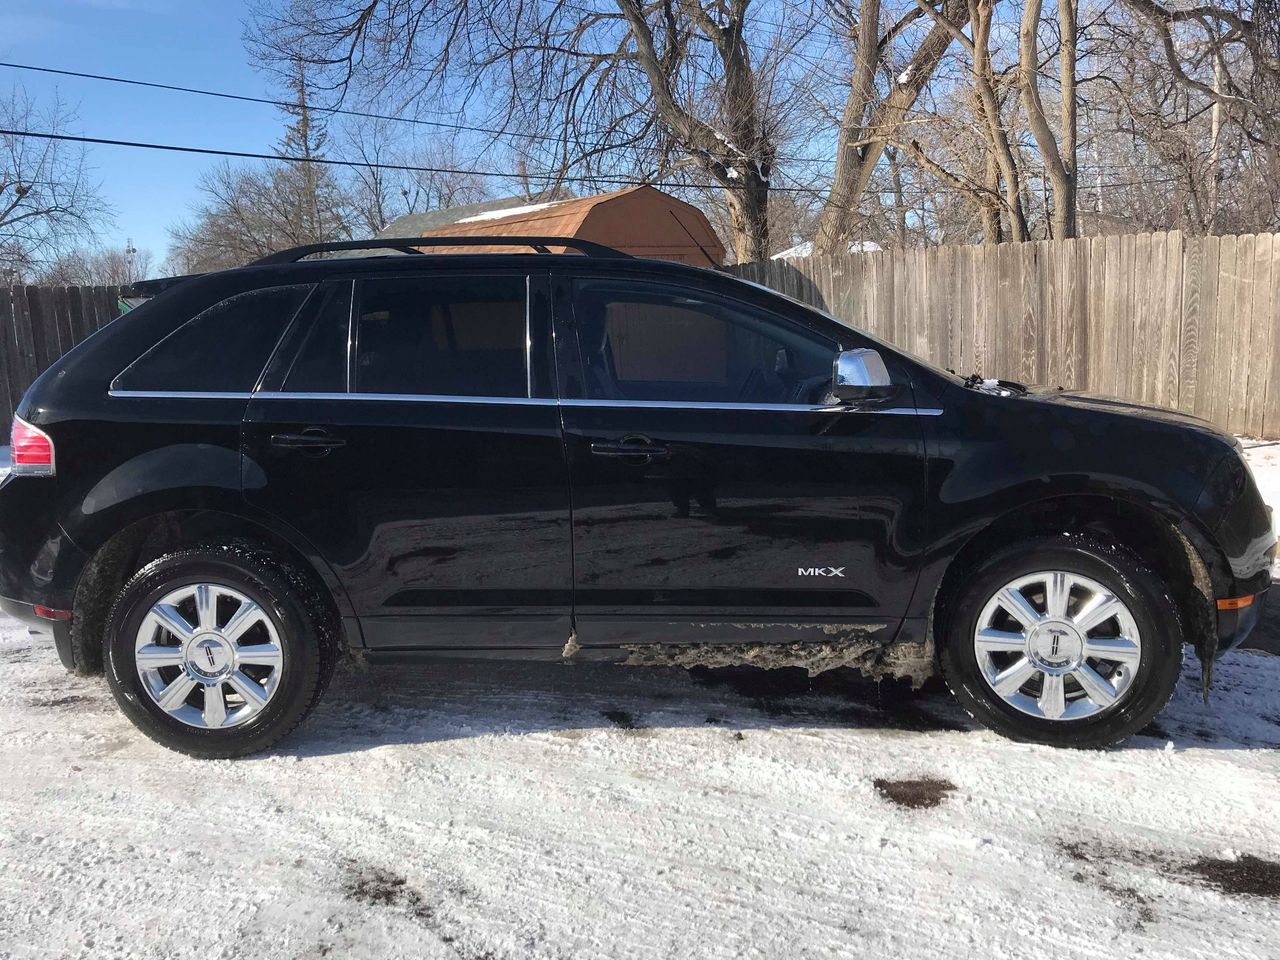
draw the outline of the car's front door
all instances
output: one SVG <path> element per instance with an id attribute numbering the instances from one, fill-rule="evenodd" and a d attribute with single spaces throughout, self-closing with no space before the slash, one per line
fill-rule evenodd
<path id="1" fill-rule="evenodd" d="M 568 484 L 549 361 L 550 322 L 545 275 L 519 271 L 417 271 L 331 281 L 308 303 L 249 404 L 243 433 L 245 497 L 294 527 L 330 563 L 345 586 L 370 647 L 559 646 L 570 634 L 571 573 Z"/>
<path id="2" fill-rule="evenodd" d="M 834 406 L 828 399 L 833 363 L 841 346 L 865 346 L 852 330 L 843 344 L 805 324 L 734 296 L 680 283 L 584 276 L 554 279 L 560 391 L 572 490 L 576 617 L 579 641 L 585 645 L 660 642 L 744 643 L 892 637 L 906 610 L 916 579 L 924 528 L 924 456 L 922 432 L 907 375 L 891 362 L 897 396 L 873 405 Z"/>

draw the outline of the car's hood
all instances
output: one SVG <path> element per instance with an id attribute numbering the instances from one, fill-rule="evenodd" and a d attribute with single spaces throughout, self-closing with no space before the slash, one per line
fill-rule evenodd
<path id="1" fill-rule="evenodd" d="M 1038 402 L 1045 402 L 1098 411 L 1108 411 L 1118 414 L 1157 420 L 1176 425 L 1193 428 L 1219 436 L 1224 436 L 1223 432 L 1208 420 L 1172 409 L 1110 397 L 1094 395 L 1079 391 L 1035 386 L 1028 388 L 1026 399 Z"/>

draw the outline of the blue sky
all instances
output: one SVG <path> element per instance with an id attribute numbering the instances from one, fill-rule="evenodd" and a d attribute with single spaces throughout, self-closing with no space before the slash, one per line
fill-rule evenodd
<path id="1" fill-rule="evenodd" d="M 274 95 L 267 78 L 250 66 L 242 42 L 242 23 L 248 13 L 245 0 L 0 0 L 0 60 L 263 96 Z M 42 105 L 56 92 L 78 111 L 75 132 L 90 136 L 269 152 L 284 128 L 280 112 L 271 107 L 0 68 L 0 91 L 19 84 Z M 93 145 L 88 153 L 104 197 L 116 209 L 115 225 L 101 237 L 107 243 L 122 243 L 126 237 L 161 260 L 167 249 L 167 226 L 186 214 L 198 197 L 195 186 L 200 173 L 216 164 L 216 158 Z"/>

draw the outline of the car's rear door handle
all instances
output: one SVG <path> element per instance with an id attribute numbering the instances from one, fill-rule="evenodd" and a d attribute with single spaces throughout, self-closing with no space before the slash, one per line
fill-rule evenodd
<path id="1" fill-rule="evenodd" d="M 591 441 L 590 450 L 593 455 L 620 458 L 633 458 L 647 462 L 653 459 L 664 459 L 670 456 L 669 449 L 646 438 L 633 436 L 624 438 L 619 441 Z"/>
<path id="2" fill-rule="evenodd" d="M 297 449 L 318 451 L 327 450 L 344 446 L 346 441 L 329 433 L 321 428 L 309 428 L 299 433 L 289 433 L 273 434 L 270 439 L 273 446 L 289 449 Z"/>

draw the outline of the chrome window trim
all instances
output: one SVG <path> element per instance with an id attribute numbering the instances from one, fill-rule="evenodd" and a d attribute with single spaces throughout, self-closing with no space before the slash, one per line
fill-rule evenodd
<path id="1" fill-rule="evenodd" d="M 532 342 L 531 311 L 532 291 L 531 286 L 532 274 L 525 274 L 525 352 L 526 380 L 526 398 L 533 398 Z"/>
<path id="2" fill-rule="evenodd" d="M 909 416 L 939 416 L 945 412 L 940 408 L 880 408 L 849 405 L 750 404 L 726 404 L 710 402 L 682 402 L 574 399 L 561 400 L 550 398 L 470 396 L 263 391 L 255 392 L 128 391 L 110 390 L 107 395 L 118 398 L 184 399 L 342 400 L 395 402 L 450 403 L 493 405 L 515 405 L 684 410 L 708 410 L 734 412 L 852 413 Z"/>
<path id="3" fill-rule="evenodd" d="M 345 371 L 345 392 L 350 393 L 353 384 L 357 345 L 356 335 L 357 298 L 363 295 L 363 287 L 361 279 L 352 278 L 349 301 L 347 352 Z M 295 362 L 298 357 L 295 352 Z M 282 380 L 281 386 L 285 385 Z"/>
<path id="4" fill-rule="evenodd" d="M 178 399 L 230 399 L 247 400 L 256 395 L 251 392 L 216 392 L 180 391 L 124 390 L 110 389 L 107 396 L 114 398 Z"/>
<path id="5" fill-rule="evenodd" d="M 262 391 L 251 395 L 255 399 L 296 400 L 345 400 L 368 401 L 449 403 L 540 405 L 553 406 L 559 402 L 552 398 L 532 398 L 521 396 L 510 397 L 394 394 L 364 393 L 318 393 L 302 392 Z"/>
<path id="6" fill-rule="evenodd" d="M 890 415 L 936 416 L 942 413 L 942 409 L 924 408 L 880 408 L 839 404 L 816 404 L 729 403 L 688 401 L 646 401 L 624 400 L 569 399 L 559 401 L 563 406 L 588 407 L 616 407 L 646 409 L 675 409 L 768 412 L 864 413 L 876 413 Z"/>
<path id="7" fill-rule="evenodd" d="M 594 399 L 555 399 L 548 397 L 451 397 L 440 394 L 394 393 L 289 393 L 263 390 L 252 395 L 256 399 L 353 399 L 357 401 L 384 401 L 422 403 L 519 403 L 542 407 L 620 407 L 641 410 L 704 410 L 788 413 L 882 413 L 899 416 L 940 416 L 942 411 L 932 407 L 893 407 L 883 411 L 873 407 L 856 407 L 843 404 L 765 403 L 730 403 L 647 401 L 598 401 Z"/>

